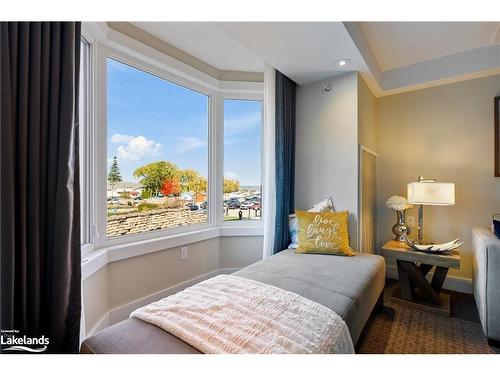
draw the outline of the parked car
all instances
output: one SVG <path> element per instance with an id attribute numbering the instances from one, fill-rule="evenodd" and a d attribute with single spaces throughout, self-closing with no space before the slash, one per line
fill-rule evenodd
<path id="1" fill-rule="evenodd" d="M 257 210 L 257 209 L 261 209 L 261 205 L 260 201 L 254 201 L 253 204 L 252 209 Z"/>
<path id="2" fill-rule="evenodd" d="M 122 204 L 121 200 L 117 197 L 113 197 L 109 200 L 110 204 L 114 204 L 117 205 Z"/>
<path id="3" fill-rule="evenodd" d="M 248 201 L 241 204 L 240 209 L 244 210 L 248 209 L 252 209 L 254 204 L 253 202 L 249 201 Z"/>
<path id="4" fill-rule="evenodd" d="M 207 202 L 205 201 L 206 202 L 202 202 L 199 207 L 201 208 L 199 209 L 203 209 L 206 210 L 207 208 Z"/>
<path id="5" fill-rule="evenodd" d="M 194 203 L 188 203 L 187 206 L 191 211 L 195 211 L 199 209 L 198 205 L 197 205 Z"/>
<path id="6" fill-rule="evenodd" d="M 228 204 L 228 208 L 231 209 L 236 209 L 240 208 L 241 205 L 239 201 L 235 200 L 234 201 L 230 201 Z"/>

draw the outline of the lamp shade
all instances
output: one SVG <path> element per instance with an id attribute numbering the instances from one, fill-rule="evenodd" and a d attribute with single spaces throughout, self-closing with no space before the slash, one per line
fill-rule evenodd
<path id="1" fill-rule="evenodd" d="M 426 181 L 422 182 L 412 182 L 407 185 L 407 198 L 410 203 L 422 205 L 441 205 L 443 206 L 455 204 L 455 184 L 453 183 L 431 182 Z"/>

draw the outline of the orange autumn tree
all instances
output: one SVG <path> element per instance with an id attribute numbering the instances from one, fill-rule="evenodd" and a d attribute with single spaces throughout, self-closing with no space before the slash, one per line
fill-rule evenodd
<path id="1" fill-rule="evenodd" d="M 179 195 L 181 192 L 181 187 L 179 179 L 176 177 L 174 177 L 172 181 L 172 194 L 175 196 L 179 196 Z"/>
<path id="2" fill-rule="evenodd" d="M 165 196 L 171 196 L 169 195 L 177 196 L 180 194 L 181 188 L 179 179 L 176 177 L 172 178 L 174 179 L 166 179 L 160 191 Z"/>

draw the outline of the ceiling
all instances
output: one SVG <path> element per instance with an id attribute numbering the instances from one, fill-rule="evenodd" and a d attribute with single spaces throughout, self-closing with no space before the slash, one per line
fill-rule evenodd
<path id="1" fill-rule="evenodd" d="M 360 26 L 375 56 L 380 69 L 384 71 L 402 67 L 482 47 L 494 45 L 500 43 L 499 23 L 495 22 L 361 22 Z"/>
<path id="2" fill-rule="evenodd" d="M 357 71 L 366 69 L 366 64 L 347 31 L 341 22 L 231 22 L 227 23 L 214 23 L 217 27 L 233 37 L 251 50 L 262 59 L 301 85 L 344 73 L 348 71 Z M 340 67 L 335 64 L 336 61 L 345 58 L 351 59 L 351 63 L 345 67 Z"/>
<path id="3" fill-rule="evenodd" d="M 500 22 L 226 22 L 222 23 L 196 22 L 138 22 L 134 25 L 220 70 L 262 72 L 265 61 L 301 85 L 335 76 L 350 71 L 358 71 L 365 79 L 376 96 L 380 96 L 487 75 L 500 73 Z M 351 63 L 343 67 L 337 66 L 336 61 L 345 58 L 350 59 Z"/>
<path id="4" fill-rule="evenodd" d="M 133 22 L 134 25 L 155 36 L 220 70 L 239 71 L 263 72 L 264 68 L 264 61 L 254 53 L 212 23 L 206 22 Z"/>

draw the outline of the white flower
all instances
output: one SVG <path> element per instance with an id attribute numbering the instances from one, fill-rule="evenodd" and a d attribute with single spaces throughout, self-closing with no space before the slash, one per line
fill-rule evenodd
<path id="1" fill-rule="evenodd" d="M 413 205 L 409 203 L 407 199 L 403 197 L 399 196 L 391 196 L 386 202 L 386 206 L 391 209 L 398 211 L 403 211 L 405 210 L 413 207 Z"/>

